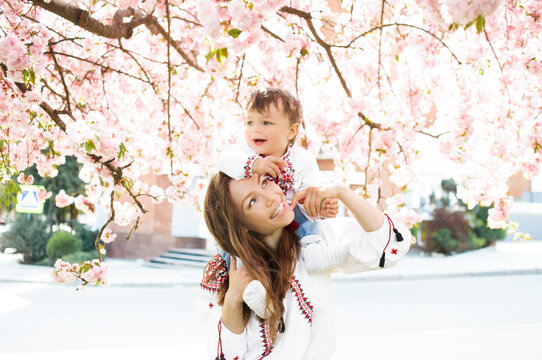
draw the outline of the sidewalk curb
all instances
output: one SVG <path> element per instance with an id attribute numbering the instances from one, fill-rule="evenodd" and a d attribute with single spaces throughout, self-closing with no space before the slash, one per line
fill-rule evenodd
<path id="1" fill-rule="evenodd" d="M 428 274 L 391 275 L 365 276 L 345 275 L 341 274 L 340 277 L 332 276 L 332 283 L 370 282 L 409 281 L 424 280 L 451 279 L 457 278 L 480 277 L 507 276 L 530 275 L 535 275 L 542 274 L 542 268 L 532 268 L 530 269 L 512 269 L 497 271 L 486 271 L 474 272 L 452 273 Z M 168 287 L 186 287 L 199 286 L 200 279 L 175 282 L 164 282 L 160 283 L 156 282 L 114 282 L 107 286 L 116 288 L 125 287 L 141 288 L 145 287 L 149 288 Z M 46 284 L 57 284 L 51 280 L 5 279 L 0 278 L 0 284 L 5 283 Z"/>

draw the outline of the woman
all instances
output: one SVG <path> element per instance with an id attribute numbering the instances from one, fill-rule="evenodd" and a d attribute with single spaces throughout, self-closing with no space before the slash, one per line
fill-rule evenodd
<path id="1" fill-rule="evenodd" d="M 258 175 L 237 182 L 219 172 L 210 182 L 205 201 L 205 219 L 209 229 L 221 248 L 232 255 L 232 262 L 229 270 L 220 256 L 213 258 L 204 271 L 198 303 L 206 327 L 206 342 L 211 358 L 233 360 L 250 359 L 330 359 L 334 348 L 334 306 L 330 273 L 336 270 L 351 273 L 393 266 L 410 248 L 410 233 L 406 227 L 396 223 L 346 187 L 335 185 L 323 188 L 309 188 L 294 195 L 291 208 L 287 203 L 279 186 Z M 316 217 L 324 200 L 330 198 L 339 199 L 355 217 L 322 221 L 325 244 L 344 246 L 347 254 L 339 267 L 318 273 L 306 273 L 304 259 L 300 258 L 300 246 L 295 234 L 294 214 L 292 208 L 301 202 L 310 216 Z M 259 306 L 265 310 L 266 318 L 260 318 L 248 308 L 247 303 L 254 309 Z"/>

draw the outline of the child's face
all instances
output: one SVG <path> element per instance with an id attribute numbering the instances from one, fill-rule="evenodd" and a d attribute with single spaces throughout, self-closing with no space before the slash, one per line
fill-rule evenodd
<path id="1" fill-rule="evenodd" d="M 289 141 L 295 137 L 299 128 L 299 124 L 295 124 L 291 125 L 287 116 L 282 110 L 282 105 L 271 104 L 266 112 L 262 113 L 250 110 L 247 114 L 247 119 L 245 129 L 245 137 L 248 144 L 256 153 L 263 155 L 281 157 L 286 152 Z"/>

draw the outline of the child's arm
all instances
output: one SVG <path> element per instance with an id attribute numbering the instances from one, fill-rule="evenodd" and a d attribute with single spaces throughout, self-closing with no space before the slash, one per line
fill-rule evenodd
<path id="1" fill-rule="evenodd" d="M 218 164 L 219 170 L 235 180 L 240 180 L 244 178 L 251 177 L 253 172 L 252 169 L 254 161 L 261 157 L 246 145 L 238 143 L 227 147 L 220 152 Z"/>
<path id="2" fill-rule="evenodd" d="M 294 166 L 299 174 L 301 180 L 301 184 L 297 190 L 300 191 L 312 186 L 321 186 L 319 168 L 315 157 L 309 152 L 300 148 L 296 148 L 296 159 L 298 160 Z M 339 203 L 337 199 L 326 199 L 322 205 L 322 207 L 319 216 L 326 218 L 334 218 L 338 213 L 339 207 Z"/>

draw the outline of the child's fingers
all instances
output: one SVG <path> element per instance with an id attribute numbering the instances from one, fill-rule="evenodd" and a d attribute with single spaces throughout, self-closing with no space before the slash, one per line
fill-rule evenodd
<path id="1" fill-rule="evenodd" d="M 268 165 L 266 169 L 266 173 L 268 173 L 271 177 L 275 178 L 280 174 L 280 170 L 278 168 L 275 164 L 272 163 Z"/>
<path id="2" fill-rule="evenodd" d="M 295 193 L 292 199 L 291 204 L 292 209 L 294 209 L 297 205 L 297 203 L 303 204 L 307 191 L 306 189 Z"/>
<path id="3" fill-rule="evenodd" d="M 271 165 L 275 173 L 275 176 L 273 177 L 279 177 L 281 172 L 279 167 L 275 164 L 274 163 L 272 164 Z"/>
<path id="4" fill-rule="evenodd" d="M 286 165 L 286 161 L 281 158 L 274 158 L 273 161 L 282 171 Z"/>

